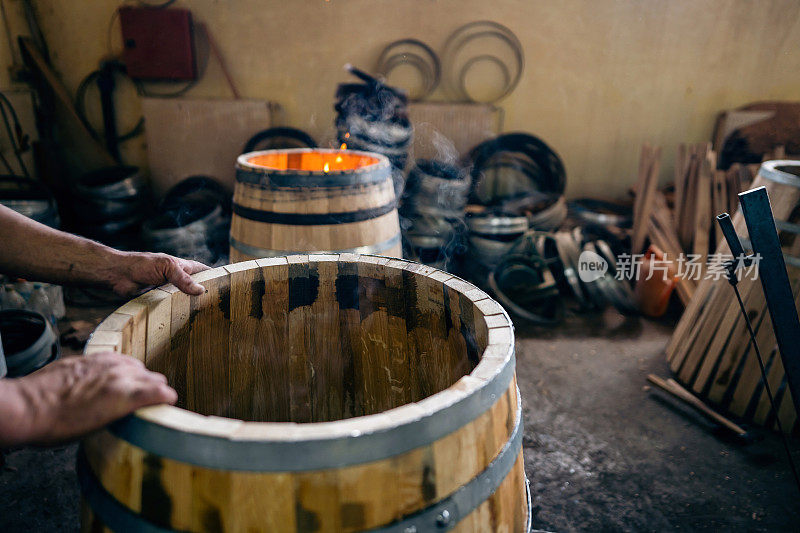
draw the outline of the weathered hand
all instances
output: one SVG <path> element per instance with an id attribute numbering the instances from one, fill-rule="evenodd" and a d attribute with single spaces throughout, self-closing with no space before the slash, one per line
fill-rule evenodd
<path id="1" fill-rule="evenodd" d="M 177 400 L 177 395 L 163 375 L 147 370 L 141 362 L 131 357 L 110 352 L 76 357 L 70 357 L 59 360 L 26 377 L 0 380 L 0 445 L 40 444 L 49 445 L 70 440 L 97 429 L 143 406 L 165 403 L 172 404 Z"/>
<path id="2" fill-rule="evenodd" d="M 171 283 L 184 292 L 191 295 L 198 295 L 203 293 L 203 287 L 192 280 L 189 275 L 208 269 L 208 267 L 199 262 L 177 258 L 166 254 L 141 252 L 120 253 L 116 262 L 111 266 L 108 276 L 111 287 L 116 293 L 125 296 L 132 296 L 154 286 Z"/>

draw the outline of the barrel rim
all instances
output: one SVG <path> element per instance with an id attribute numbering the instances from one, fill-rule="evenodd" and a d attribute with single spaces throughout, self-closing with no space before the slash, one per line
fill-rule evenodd
<path id="1" fill-rule="evenodd" d="M 367 172 L 390 167 L 390 163 L 387 157 L 379 153 L 357 150 L 344 150 L 332 148 L 295 148 L 291 149 L 278 149 L 255 151 L 242 154 L 237 157 L 236 168 L 242 170 L 270 175 L 312 176 L 349 175 Z M 327 172 L 321 171 L 313 171 L 298 169 L 277 169 L 250 164 L 249 159 L 256 156 L 278 153 L 292 154 L 297 153 L 313 153 L 311 152 L 328 153 L 344 153 L 377 159 L 376 163 L 353 169 L 334 169 Z"/>
<path id="2" fill-rule="evenodd" d="M 371 263 L 400 271 L 409 271 L 438 281 L 472 300 L 487 327 L 487 344 L 476 367 L 448 388 L 420 400 L 378 413 L 334 421 L 306 423 L 282 422 L 249 422 L 225 417 L 207 416 L 175 406 L 163 405 L 144 407 L 110 426 L 112 433 L 140 447 L 154 451 L 153 446 L 157 446 L 159 454 L 184 462 L 216 468 L 271 471 L 312 470 L 362 463 L 389 457 L 435 441 L 477 418 L 497 401 L 512 381 L 515 367 L 513 323 L 502 306 L 477 287 L 449 273 L 415 262 L 375 255 L 345 254 L 298 255 L 250 260 L 205 271 L 191 276 L 199 283 L 244 270 L 296 263 L 324 262 Z M 307 444 L 317 447 L 324 443 L 330 447 L 331 455 L 317 454 L 316 458 L 296 453 L 298 445 Z M 179 290 L 172 285 L 164 285 L 132 301 L 149 306 L 154 292 L 173 294 Z M 93 333 L 83 353 L 92 353 L 103 347 Z M 176 436 L 195 443 L 177 445 Z M 160 440 L 160 445 L 148 441 L 147 434 Z M 268 446 L 274 455 L 263 453 Z M 486 321 L 491 315 L 496 320 Z"/>
<path id="3" fill-rule="evenodd" d="M 795 167 L 800 169 L 800 160 L 792 160 L 784 159 L 782 160 L 772 160 L 763 162 L 759 169 L 759 174 L 768 180 L 778 183 L 795 187 L 800 188 L 800 174 L 793 174 L 780 169 L 779 167 Z"/>

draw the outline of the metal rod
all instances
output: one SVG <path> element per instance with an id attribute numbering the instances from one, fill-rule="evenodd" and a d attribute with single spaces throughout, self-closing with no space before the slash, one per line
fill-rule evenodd
<path id="1" fill-rule="evenodd" d="M 757 258 L 759 275 L 776 338 L 795 409 L 800 413 L 800 325 L 790 284 L 767 192 L 764 186 L 738 194 L 754 253 Z"/>

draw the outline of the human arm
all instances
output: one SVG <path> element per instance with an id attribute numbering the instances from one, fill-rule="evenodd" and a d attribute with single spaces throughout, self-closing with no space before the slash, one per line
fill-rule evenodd
<path id="1" fill-rule="evenodd" d="M 33 280 L 69 285 L 87 285 L 109 288 L 124 296 L 132 295 L 148 287 L 171 283 L 184 292 L 193 295 L 203 294 L 203 287 L 191 280 L 190 275 L 208 268 L 200 263 L 177 258 L 164 254 L 119 251 L 94 241 L 48 227 L 0 205 L 0 272 Z"/>

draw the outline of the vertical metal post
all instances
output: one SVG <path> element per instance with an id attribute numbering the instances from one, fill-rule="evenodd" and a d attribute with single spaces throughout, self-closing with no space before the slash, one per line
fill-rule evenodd
<path id="1" fill-rule="evenodd" d="M 758 271 L 779 349 L 795 408 L 800 414 L 800 324 L 768 196 L 764 186 L 738 194 L 753 250 L 758 258 Z"/>

